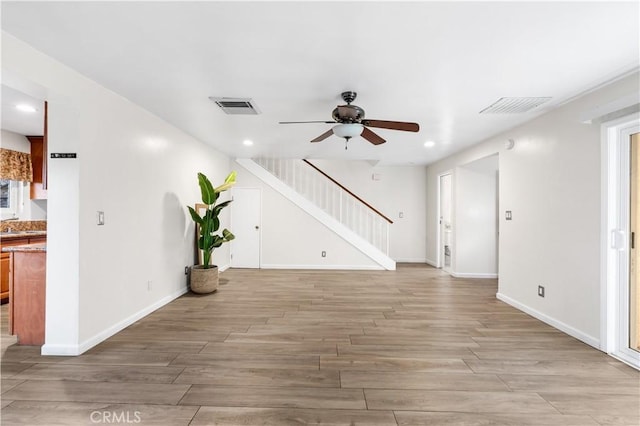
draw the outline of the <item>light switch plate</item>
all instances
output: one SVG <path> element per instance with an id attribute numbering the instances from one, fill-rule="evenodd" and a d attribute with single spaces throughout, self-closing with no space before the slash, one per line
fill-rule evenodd
<path id="1" fill-rule="evenodd" d="M 508 220 L 512 220 L 512 211 L 508 210 L 505 213 L 505 219 Z"/>
<path id="2" fill-rule="evenodd" d="M 97 214 L 97 225 L 103 225 L 105 224 L 104 217 L 104 212 L 102 211 L 98 211 Z"/>

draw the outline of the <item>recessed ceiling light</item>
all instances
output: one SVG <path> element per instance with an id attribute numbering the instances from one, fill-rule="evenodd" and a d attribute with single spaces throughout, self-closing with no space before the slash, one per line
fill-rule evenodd
<path id="1" fill-rule="evenodd" d="M 243 145 L 248 146 L 252 146 L 254 144 L 253 141 L 249 140 L 244 140 L 243 143 Z"/>
<path id="2" fill-rule="evenodd" d="M 30 105 L 26 104 L 18 104 L 17 106 L 16 104 L 16 109 L 23 112 L 33 113 L 37 111 L 37 109 Z"/>
<path id="3" fill-rule="evenodd" d="M 425 147 L 430 148 L 435 146 L 435 143 L 436 142 L 428 140 L 430 141 L 426 141 L 424 144 Z"/>

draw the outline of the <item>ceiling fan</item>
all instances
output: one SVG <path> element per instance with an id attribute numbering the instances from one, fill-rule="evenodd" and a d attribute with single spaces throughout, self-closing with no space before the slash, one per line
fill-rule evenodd
<path id="1" fill-rule="evenodd" d="M 374 145 L 379 145 L 387 141 L 369 129 L 368 127 L 381 128 L 395 130 L 415 132 L 419 132 L 419 127 L 418 123 L 365 119 L 365 112 L 360 106 L 350 104 L 356 99 L 357 93 L 352 91 L 346 91 L 341 94 L 342 99 L 346 102 L 346 105 L 340 105 L 335 108 L 332 113 L 333 121 L 310 121 L 288 122 L 279 122 L 283 124 L 318 123 L 338 124 L 331 129 L 311 141 L 312 143 L 319 142 L 335 134 L 337 136 L 344 138 L 348 142 L 351 138 L 359 135 Z"/>

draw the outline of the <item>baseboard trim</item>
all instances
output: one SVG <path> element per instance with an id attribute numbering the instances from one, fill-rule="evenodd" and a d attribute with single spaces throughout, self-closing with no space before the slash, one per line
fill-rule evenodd
<path id="1" fill-rule="evenodd" d="M 464 273 L 452 272 L 449 274 L 453 277 L 458 278 L 468 278 L 489 279 L 497 279 L 499 274 L 495 273 Z"/>
<path id="2" fill-rule="evenodd" d="M 223 266 L 219 266 L 218 269 L 219 273 L 221 273 L 225 271 L 230 268 L 230 264 L 227 264 Z"/>
<path id="3" fill-rule="evenodd" d="M 376 265 L 293 265 L 271 264 L 262 264 L 260 269 L 287 269 L 302 270 L 304 269 L 309 270 L 386 270 L 382 266 Z"/>
<path id="4" fill-rule="evenodd" d="M 425 259 L 427 258 L 398 258 L 400 259 L 395 259 L 396 263 L 423 263 L 421 264 L 428 263 L 429 262 Z"/>
<path id="5" fill-rule="evenodd" d="M 429 259 L 425 259 L 425 263 L 426 263 L 431 266 L 437 268 L 439 267 L 436 261 Z"/>
<path id="6" fill-rule="evenodd" d="M 73 356 L 80 355 L 78 345 L 64 345 L 44 344 L 41 348 L 41 355 L 45 356 Z"/>
<path id="7" fill-rule="evenodd" d="M 515 300 L 499 292 L 498 291 L 496 298 L 506 303 L 519 310 L 524 312 L 545 323 L 579 340 L 601 351 L 599 339 L 584 333 L 564 323 L 546 315 Z"/>
<path id="8" fill-rule="evenodd" d="M 161 299 L 108 328 L 77 345 L 64 345 L 46 344 L 41 347 L 41 355 L 58 356 L 76 356 L 81 354 L 117 333 L 135 322 L 179 297 L 188 291 L 186 286 L 179 290 L 166 296 Z"/>

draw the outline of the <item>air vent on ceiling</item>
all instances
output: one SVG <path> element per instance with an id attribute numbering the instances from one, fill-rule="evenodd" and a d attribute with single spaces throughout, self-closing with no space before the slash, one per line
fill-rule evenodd
<path id="1" fill-rule="evenodd" d="M 504 97 L 499 99 L 491 105 L 479 112 L 482 114 L 510 114 L 527 112 L 550 100 L 552 97 Z"/>
<path id="2" fill-rule="evenodd" d="M 226 114 L 239 115 L 256 115 L 260 113 L 260 112 L 256 107 L 251 98 L 241 98 L 219 97 L 210 97 L 210 99 L 218 105 Z"/>

